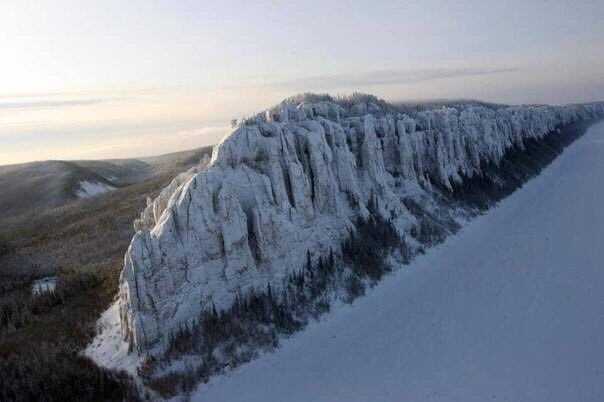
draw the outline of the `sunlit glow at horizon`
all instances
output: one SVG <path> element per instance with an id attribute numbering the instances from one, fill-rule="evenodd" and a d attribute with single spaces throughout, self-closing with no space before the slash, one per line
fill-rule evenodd
<path id="1" fill-rule="evenodd" d="M 221 3 L 156 1 L 97 1 L 57 0 L 0 4 L 0 55 L 0 165 L 46 159 L 86 159 L 135 157 L 171 152 L 216 143 L 228 130 L 228 121 L 265 109 L 289 96 L 308 91 L 333 93 L 367 92 L 391 101 L 454 98 L 472 98 L 502 103 L 544 103 L 557 104 L 604 100 L 604 23 L 604 3 L 599 1 L 502 2 L 429 0 L 419 3 L 386 1 L 378 5 L 371 1 L 332 2 L 226 1 Z"/>

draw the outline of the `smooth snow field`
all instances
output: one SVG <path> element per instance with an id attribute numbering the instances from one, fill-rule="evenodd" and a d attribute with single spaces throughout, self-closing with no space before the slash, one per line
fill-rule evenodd
<path id="1" fill-rule="evenodd" d="M 472 221 L 457 235 L 386 278 L 351 306 L 342 306 L 290 339 L 283 341 L 280 349 L 199 387 L 191 399 L 210 402 L 233 401 L 313 401 L 322 402 L 343 401 L 604 401 L 604 122 L 594 126 L 538 176 L 486 214 Z"/>

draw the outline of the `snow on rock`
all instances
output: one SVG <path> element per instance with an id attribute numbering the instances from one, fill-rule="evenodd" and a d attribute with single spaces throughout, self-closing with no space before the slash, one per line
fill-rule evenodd
<path id="1" fill-rule="evenodd" d="M 124 370 L 133 375 L 136 375 L 138 365 L 140 364 L 141 359 L 137 354 L 129 353 L 129 345 L 124 340 L 121 333 L 121 325 L 119 311 L 119 304 L 117 300 L 101 316 L 97 322 L 97 335 L 82 353 L 100 365 L 107 368 Z"/>
<path id="2" fill-rule="evenodd" d="M 452 184 L 481 173 L 482 164 L 499 162 L 507 150 L 513 147 L 522 149 L 525 139 L 542 137 L 565 124 L 603 114 L 603 104 L 575 105 L 563 107 L 533 106 L 490 108 L 472 105 L 454 108 L 447 107 L 406 115 L 386 103 L 367 96 L 351 102 L 322 101 L 314 102 L 304 98 L 292 99 L 243 122 L 216 147 L 209 167 L 175 181 L 149 206 L 135 225 L 137 231 L 127 252 L 120 282 L 119 301 L 122 335 L 141 354 L 151 353 L 161 348 L 168 335 L 182 324 L 196 319 L 201 311 L 213 304 L 218 308 L 228 307 L 238 293 L 272 284 L 276 287 L 293 271 L 302 267 L 308 251 L 316 258 L 338 248 L 357 217 L 366 215 L 369 197 L 377 197 L 383 215 L 395 218 L 403 232 L 413 220 L 402 201 L 411 192 L 423 191 L 428 197 L 433 185 L 451 189 Z"/>
<path id="3" fill-rule="evenodd" d="M 79 183 L 79 188 L 76 192 L 76 196 L 80 198 L 89 198 L 115 189 L 114 187 L 103 183 L 96 182 L 92 182 L 84 180 Z"/>
<path id="4" fill-rule="evenodd" d="M 31 289 L 32 295 L 40 295 L 47 292 L 53 292 L 56 288 L 57 283 L 58 279 L 56 276 L 51 276 L 36 280 L 32 283 Z"/>
<path id="5" fill-rule="evenodd" d="M 190 179 L 193 176 L 203 170 L 203 166 L 196 166 L 191 168 L 187 171 L 179 174 L 165 187 L 155 199 L 147 198 L 147 205 L 141 214 L 139 218 L 135 220 L 134 227 L 136 231 L 146 228 L 152 228 L 156 223 L 167 206 L 168 202 L 175 192 L 179 191 L 183 183 Z"/>

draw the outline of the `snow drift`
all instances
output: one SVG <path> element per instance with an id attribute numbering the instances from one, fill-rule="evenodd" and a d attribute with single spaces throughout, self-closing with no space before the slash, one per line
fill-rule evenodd
<path id="1" fill-rule="evenodd" d="M 603 115 L 604 105 L 490 107 L 471 105 L 461 105 L 405 114 L 401 109 L 369 96 L 358 96 L 342 101 L 312 97 L 302 97 L 284 101 L 278 106 L 243 122 L 215 148 L 210 166 L 166 190 L 158 201 L 150 203 L 151 218 L 137 221 L 137 231 L 127 252 L 120 282 L 119 302 L 123 336 L 139 353 L 151 353 L 161 348 L 169 334 L 185 323 L 194 321 L 204 309 L 214 306 L 220 309 L 230 306 L 236 295 L 271 284 L 277 289 L 292 271 L 303 266 L 309 251 L 315 259 L 337 248 L 353 227 L 357 217 L 367 215 L 368 201 L 376 197 L 381 214 L 394 222 L 401 236 L 408 235 L 417 222 L 403 202 L 410 198 L 425 205 L 434 204 L 436 195 L 462 185 L 465 180 L 481 175 L 486 165 L 497 165 L 509 150 L 523 150 L 526 141 L 542 138 L 570 123 Z"/>

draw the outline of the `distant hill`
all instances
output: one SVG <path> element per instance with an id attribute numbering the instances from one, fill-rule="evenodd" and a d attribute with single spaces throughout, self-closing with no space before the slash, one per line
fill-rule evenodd
<path id="1" fill-rule="evenodd" d="M 147 180 L 155 175 L 184 170 L 199 163 L 203 155 L 209 154 L 211 147 L 202 148 L 152 157 L 136 159 L 91 160 L 69 161 L 55 160 L 0 166 L 0 220 L 15 217 L 25 213 L 36 213 L 49 208 L 57 207 L 82 198 L 87 198 Z"/>

